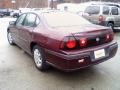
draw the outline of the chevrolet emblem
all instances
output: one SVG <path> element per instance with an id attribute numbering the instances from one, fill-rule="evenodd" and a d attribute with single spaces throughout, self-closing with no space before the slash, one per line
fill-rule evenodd
<path id="1" fill-rule="evenodd" d="M 96 40 L 98 43 L 100 40 L 100 38 L 97 37 Z"/>

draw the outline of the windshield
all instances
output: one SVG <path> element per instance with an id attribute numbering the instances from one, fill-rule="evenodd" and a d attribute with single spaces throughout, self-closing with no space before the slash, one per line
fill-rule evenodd
<path id="1" fill-rule="evenodd" d="M 55 13 L 44 13 L 44 16 L 48 25 L 52 27 L 56 27 L 67 26 L 79 26 L 87 24 L 91 24 L 90 23 L 80 16 L 76 15 L 77 14 L 67 13 L 61 12 L 57 13 L 53 12 Z"/>

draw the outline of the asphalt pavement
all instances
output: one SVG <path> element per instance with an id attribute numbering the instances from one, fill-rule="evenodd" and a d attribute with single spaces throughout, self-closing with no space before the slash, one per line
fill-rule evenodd
<path id="1" fill-rule="evenodd" d="M 85 69 L 83 69 L 73 72 L 66 73 L 61 71 L 54 68 L 51 68 L 45 72 L 40 72 L 42 71 L 37 70 L 34 64 L 32 57 L 30 56 L 18 47 L 16 46 L 10 46 L 8 42 L 7 41 L 6 34 L 6 30 L 9 23 L 7 22 L 15 19 L 9 18 L 0 18 L 0 90 L 120 90 L 120 47 L 115 57 L 109 60 L 98 65 L 93 66 Z M 115 38 L 120 46 L 120 32 L 116 32 L 115 34 Z"/>

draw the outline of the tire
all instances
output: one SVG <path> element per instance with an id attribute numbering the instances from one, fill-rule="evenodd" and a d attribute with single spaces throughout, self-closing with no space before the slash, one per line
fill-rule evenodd
<path id="1" fill-rule="evenodd" d="M 7 33 L 7 38 L 10 45 L 15 45 L 15 43 L 14 42 L 11 34 L 9 30 Z"/>
<path id="2" fill-rule="evenodd" d="M 0 18 L 3 18 L 3 15 L 0 15 Z"/>
<path id="3" fill-rule="evenodd" d="M 108 23 L 107 25 L 109 28 L 110 26 L 113 31 L 114 31 L 114 24 L 112 23 Z"/>
<path id="4" fill-rule="evenodd" d="M 36 68 L 42 71 L 44 71 L 48 69 L 48 65 L 46 64 L 46 60 L 44 54 L 44 50 L 40 47 L 37 45 L 33 47 L 33 56 Z"/>

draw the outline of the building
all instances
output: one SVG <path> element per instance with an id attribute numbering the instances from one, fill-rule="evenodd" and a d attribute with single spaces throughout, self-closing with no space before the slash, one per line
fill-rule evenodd
<path id="1" fill-rule="evenodd" d="M 0 8 L 11 8 L 12 6 L 12 4 L 10 0 L 0 0 Z"/>
<path id="2" fill-rule="evenodd" d="M 4 0 L 0 0 L 0 8 L 21 8 L 25 7 L 34 8 L 39 8 L 51 6 L 52 8 L 52 6 L 55 7 L 57 7 L 55 6 L 59 3 L 67 3 L 65 2 L 70 3 L 80 3 L 82 1 L 86 1 L 84 0 L 49 0 L 50 1 L 48 4 L 48 0 Z M 15 1 L 15 3 L 12 3 L 12 1 Z"/>
<path id="3" fill-rule="evenodd" d="M 58 3 L 79 3 L 89 1 L 94 1 L 92 0 L 0 0 L 0 8 L 17 8 L 15 9 L 20 8 L 25 8 L 23 7 L 33 8 L 39 8 L 46 7 L 50 6 L 55 8 Z M 101 1 L 113 1 L 111 0 L 100 0 Z M 114 0 L 114 2 L 116 1 L 120 1 L 118 0 Z M 49 3 L 47 2 L 50 1 Z M 95 0 L 97 1 L 99 1 L 97 0 Z"/>

